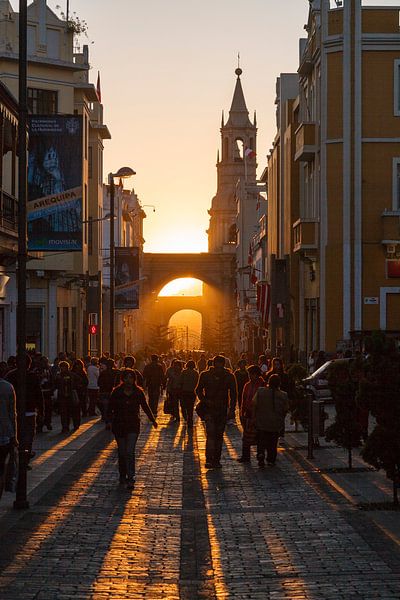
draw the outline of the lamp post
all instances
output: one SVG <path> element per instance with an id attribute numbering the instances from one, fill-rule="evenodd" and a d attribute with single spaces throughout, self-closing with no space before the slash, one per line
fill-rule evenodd
<path id="1" fill-rule="evenodd" d="M 110 292 L 109 315 L 110 339 L 110 356 L 114 357 L 114 340 L 115 336 L 114 327 L 115 297 L 115 237 L 114 232 L 115 210 L 115 191 L 114 178 L 129 178 L 137 173 L 129 167 L 122 167 L 115 173 L 110 173 L 108 178 L 110 189 L 110 265 L 109 269 L 110 275 Z"/>
<path id="2" fill-rule="evenodd" d="M 30 507 L 27 498 L 27 454 L 23 442 L 25 423 L 26 395 L 26 377 L 27 373 L 26 354 L 26 274 L 27 252 L 27 107 L 27 0 L 20 0 L 19 5 L 19 111 L 18 127 L 19 129 L 18 142 L 18 261 L 17 282 L 18 294 L 17 317 L 17 367 L 18 371 L 17 402 L 18 425 L 17 429 L 20 443 L 19 448 L 19 467 L 14 509 L 25 509 Z"/>

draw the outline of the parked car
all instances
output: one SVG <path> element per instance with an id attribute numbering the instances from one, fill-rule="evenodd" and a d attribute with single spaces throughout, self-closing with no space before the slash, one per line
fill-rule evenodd
<path id="1" fill-rule="evenodd" d="M 353 358 L 344 358 L 342 359 L 334 359 L 330 360 L 325 363 L 311 375 L 303 380 L 303 382 L 307 394 L 311 394 L 314 400 L 321 400 L 327 403 L 333 403 L 332 393 L 329 387 L 328 380 L 327 378 L 330 366 L 335 362 L 342 363 L 347 363 L 353 361 Z"/>

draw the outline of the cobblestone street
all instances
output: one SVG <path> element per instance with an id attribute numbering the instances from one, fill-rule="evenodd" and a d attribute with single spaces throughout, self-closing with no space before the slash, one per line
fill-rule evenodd
<path id="1" fill-rule="evenodd" d="M 18 518 L 2 534 L 0 550 L 0 598 L 6 600 L 41 600 L 94 599 L 98 600 L 227 598 L 248 599 L 399 599 L 400 595 L 400 548 L 396 542 L 383 534 L 366 513 L 359 510 L 312 469 L 295 448 L 281 448 L 276 467 L 259 471 L 254 457 L 252 466 L 244 466 L 236 462 L 241 446 L 241 433 L 235 425 L 227 428 L 222 471 L 205 471 L 203 458 L 205 439 L 203 427 L 198 423 L 191 437 L 184 426 L 171 425 L 163 416 L 158 431 L 144 423 L 138 446 L 137 482 L 133 493 L 118 485 L 116 448 L 111 434 L 102 431 L 96 442 L 59 482 L 24 514 L 17 513 Z"/>

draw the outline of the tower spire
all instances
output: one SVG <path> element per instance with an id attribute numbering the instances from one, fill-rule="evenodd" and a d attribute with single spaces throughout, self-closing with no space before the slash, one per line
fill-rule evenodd
<path id="1" fill-rule="evenodd" d="M 228 120 L 225 126 L 240 127 L 248 127 L 252 125 L 249 119 L 249 113 L 246 104 L 240 78 L 243 70 L 238 66 L 235 71 L 237 78 Z M 240 61 L 240 55 L 238 55 L 238 65 Z"/>

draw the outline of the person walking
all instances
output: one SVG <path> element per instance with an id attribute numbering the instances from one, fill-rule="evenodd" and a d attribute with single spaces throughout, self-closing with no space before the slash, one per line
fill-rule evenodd
<path id="1" fill-rule="evenodd" d="M 107 409 L 111 393 L 116 385 L 120 383 L 121 372 L 115 369 L 115 364 L 113 359 L 109 358 L 107 359 L 103 359 L 100 364 L 100 372 L 98 380 L 99 390 L 99 407 L 101 414 L 102 420 L 106 421 Z"/>
<path id="2" fill-rule="evenodd" d="M 258 464 L 261 468 L 265 466 L 265 452 L 267 452 L 267 463 L 271 466 L 275 465 L 277 454 L 277 447 L 279 435 L 284 428 L 285 417 L 288 411 L 289 406 L 287 393 L 280 390 L 280 377 L 276 374 L 272 374 L 269 379 L 268 387 L 259 387 L 255 394 L 253 401 L 254 411 L 254 421 L 257 434 L 257 454 Z"/>
<path id="3" fill-rule="evenodd" d="M 142 374 L 139 370 L 135 368 L 136 362 L 136 361 L 135 357 L 131 355 L 128 355 L 123 358 L 123 362 L 122 366 L 120 370 L 122 372 L 123 369 L 129 368 L 134 370 L 135 372 L 137 384 L 138 386 L 143 387 L 144 383 L 144 379 Z"/>
<path id="4" fill-rule="evenodd" d="M 251 365 L 248 369 L 249 381 L 246 382 L 243 389 L 242 400 L 240 407 L 240 420 L 243 428 L 242 441 L 242 452 L 241 456 L 237 462 L 244 463 L 250 462 L 251 446 L 256 444 L 257 440 L 257 434 L 254 423 L 254 418 L 253 399 L 257 390 L 266 385 L 264 380 L 261 375 L 261 368 L 257 365 Z"/>
<path id="5" fill-rule="evenodd" d="M 73 429 L 75 431 L 79 428 L 81 420 L 80 403 L 77 391 L 76 374 L 71 370 L 69 362 L 65 361 L 60 361 L 59 366 L 60 370 L 55 380 L 55 387 L 57 390 L 62 429 L 61 433 L 68 433 L 70 429 L 70 423 L 72 418 Z"/>
<path id="6" fill-rule="evenodd" d="M 238 400 L 239 412 L 241 409 L 242 399 L 242 395 L 245 384 L 250 380 L 248 369 L 246 367 L 246 359 L 241 358 L 238 362 L 238 368 L 235 370 L 234 374 L 237 386 L 238 396 Z"/>
<path id="7" fill-rule="evenodd" d="M 36 420 L 40 422 L 43 418 L 44 406 L 43 396 L 39 378 L 31 369 L 32 361 L 30 356 L 26 353 L 26 366 L 27 370 L 26 377 L 26 390 L 25 413 L 23 432 L 18 438 L 23 450 L 27 452 L 28 461 L 33 458 L 35 454 L 32 449 L 36 430 Z M 13 386 L 17 396 L 17 404 L 18 402 L 18 368 L 8 372 L 6 378 Z M 28 465 L 29 470 L 32 468 Z"/>
<path id="8" fill-rule="evenodd" d="M 80 408 L 82 417 L 86 417 L 88 412 L 87 407 L 87 390 L 89 381 L 88 378 L 84 363 L 81 359 L 76 359 L 73 364 L 72 371 L 75 376 L 75 380 L 76 390 L 78 395 Z"/>
<path id="9" fill-rule="evenodd" d="M 181 391 L 181 380 L 182 364 L 180 360 L 174 359 L 171 364 L 167 371 L 166 376 L 167 384 L 166 382 L 166 387 L 168 399 L 168 403 L 170 407 L 171 415 L 175 422 L 179 423 L 180 419 L 179 405 L 180 401 Z"/>
<path id="10" fill-rule="evenodd" d="M 5 480 L 5 468 L 7 459 L 11 454 L 14 447 L 18 445 L 17 440 L 17 427 L 16 398 L 14 388 L 12 384 L 4 379 L 7 369 L 7 365 L 1 367 L 0 374 L 0 499 L 3 492 Z"/>
<path id="11" fill-rule="evenodd" d="M 196 367 L 194 360 L 189 360 L 186 364 L 181 374 L 180 384 L 181 390 L 181 396 L 180 400 L 181 404 L 181 410 L 188 429 L 193 429 L 193 412 L 196 395 L 195 391 L 199 380 L 199 374 L 195 367 Z"/>
<path id="12" fill-rule="evenodd" d="M 99 397 L 99 387 L 98 382 L 100 371 L 98 365 L 98 360 L 96 356 L 90 359 L 90 363 L 87 368 L 88 386 L 87 385 L 88 403 L 88 416 L 96 416 L 96 407 L 98 403 Z"/>
<path id="13" fill-rule="evenodd" d="M 118 449 L 118 459 L 120 483 L 126 484 L 128 489 L 132 489 L 135 481 L 135 450 L 137 441 L 140 431 L 140 407 L 143 410 L 156 429 L 157 427 L 157 422 L 147 402 L 142 388 L 139 387 L 136 382 L 136 374 L 133 369 L 127 368 L 121 372 L 122 383 L 112 391 L 108 405 L 106 418 L 107 428 L 112 430 L 115 437 Z"/>
<path id="14" fill-rule="evenodd" d="M 223 442 L 223 437 L 227 421 L 230 405 L 235 404 L 237 399 L 237 391 L 236 382 L 233 373 L 224 367 L 225 363 L 225 356 L 218 355 L 213 358 L 213 366 L 201 373 L 196 390 L 196 394 L 204 408 L 204 416 L 206 431 L 206 468 L 221 468 L 222 466 L 220 462 Z"/>
<path id="15" fill-rule="evenodd" d="M 151 356 L 151 362 L 145 365 L 143 372 L 144 386 L 148 393 L 149 404 L 153 414 L 157 417 L 158 406 L 160 395 L 165 383 L 165 372 L 163 367 L 159 361 L 159 357 L 156 353 Z"/>
<path id="16" fill-rule="evenodd" d="M 53 388 L 51 371 L 49 361 L 47 357 L 41 356 L 34 371 L 37 376 L 38 376 L 42 392 L 44 409 L 43 413 L 43 417 L 38 420 L 36 430 L 39 434 L 42 431 L 44 425 L 48 431 L 52 430 L 52 423 L 53 401 L 52 397 L 53 393 Z"/>

